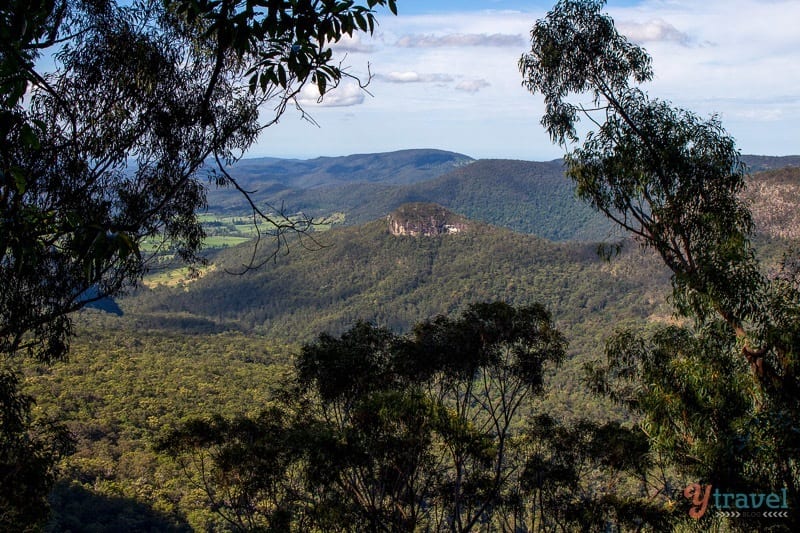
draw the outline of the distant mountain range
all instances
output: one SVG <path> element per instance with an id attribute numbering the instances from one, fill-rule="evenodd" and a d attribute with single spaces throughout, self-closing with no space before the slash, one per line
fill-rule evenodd
<path id="1" fill-rule="evenodd" d="M 252 192 L 252 196 L 256 201 L 273 203 L 299 191 L 329 189 L 358 184 L 404 185 L 434 178 L 460 166 L 468 164 L 475 160 L 465 155 L 446 151 L 427 149 L 418 149 L 372 154 L 360 154 L 337 157 L 322 157 L 306 160 L 269 158 L 242 159 L 228 170 L 241 187 Z M 241 209 L 241 197 L 237 191 L 229 189 L 213 190 L 209 198 L 209 207 L 214 210 Z"/>
<path id="2" fill-rule="evenodd" d="M 603 217 L 575 197 L 573 184 L 563 177 L 563 161 L 538 162 L 494 159 L 476 160 L 462 154 L 437 150 L 419 149 L 376 154 L 364 154 L 303 160 L 267 158 L 242 160 L 231 169 L 232 174 L 260 205 L 266 204 L 290 214 L 300 212 L 315 218 L 325 217 L 335 213 L 344 213 L 346 225 L 355 225 L 374 220 L 409 202 L 434 202 L 472 219 L 557 241 L 595 241 L 618 237 L 614 227 Z M 209 196 L 209 211 L 219 213 L 239 213 L 247 210 L 239 193 L 232 190 L 211 190 Z M 775 157 L 763 156 L 743 156 L 752 172 L 800 165 L 800 156 Z"/>

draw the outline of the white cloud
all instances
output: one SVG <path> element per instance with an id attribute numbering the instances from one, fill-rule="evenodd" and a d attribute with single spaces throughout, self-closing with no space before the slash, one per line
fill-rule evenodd
<path id="1" fill-rule="evenodd" d="M 392 83 L 419 83 L 430 82 L 441 83 L 453 81 L 453 77 L 446 74 L 436 73 L 421 73 L 414 71 L 406 71 L 402 72 L 394 71 L 387 74 L 377 74 L 375 78 Z"/>
<path id="2" fill-rule="evenodd" d="M 687 34 L 678 30 L 676 27 L 661 19 L 656 19 L 645 22 L 620 22 L 617 26 L 620 32 L 633 41 L 639 43 L 662 42 L 674 42 L 688 47 L 694 40 Z"/>
<path id="3" fill-rule="evenodd" d="M 424 48 L 482 46 L 483 47 L 516 47 L 525 45 L 525 41 L 522 35 L 497 33 L 491 34 L 477 34 L 456 33 L 452 34 L 440 35 L 427 34 L 405 35 L 399 38 L 395 44 L 400 47 L 405 48 Z"/>
<path id="4" fill-rule="evenodd" d="M 357 33 L 353 33 L 352 37 L 345 34 L 337 43 L 332 43 L 331 48 L 337 52 L 354 53 L 370 53 L 375 51 L 376 49 L 374 45 L 364 42 L 361 37 L 361 34 Z"/>
<path id="5" fill-rule="evenodd" d="M 321 100 L 317 86 L 313 84 L 306 84 L 296 98 L 297 102 L 302 106 L 315 107 L 343 107 L 359 105 L 363 103 L 365 98 L 365 92 L 354 82 L 349 82 L 345 81 L 336 88 L 330 88 Z"/>
<path id="6" fill-rule="evenodd" d="M 457 90 L 463 91 L 471 93 L 475 93 L 479 91 L 484 88 L 491 86 L 491 85 L 487 80 L 483 79 L 476 79 L 474 80 L 467 80 L 459 82 L 455 87 L 456 91 Z"/>

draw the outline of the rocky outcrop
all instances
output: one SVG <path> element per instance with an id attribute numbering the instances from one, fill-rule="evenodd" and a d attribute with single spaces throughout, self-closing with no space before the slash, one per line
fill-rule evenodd
<path id="1" fill-rule="evenodd" d="M 401 206 L 388 216 L 389 230 L 392 235 L 399 236 L 424 236 L 428 237 L 465 232 L 469 229 L 469 224 L 466 218 L 455 214 L 440 205 L 429 203 L 414 203 Z"/>

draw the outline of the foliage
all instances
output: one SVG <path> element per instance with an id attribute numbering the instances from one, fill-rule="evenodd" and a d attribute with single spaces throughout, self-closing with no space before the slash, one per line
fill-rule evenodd
<path id="1" fill-rule="evenodd" d="M 800 473 L 796 459 L 800 445 L 800 382 L 798 376 L 800 341 L 800 288 L 791 273 L 769 278 L 762 270 L 751 247 L 752 215 L 740 197 L 745 185 L 745 169 L 733 139 L 726 134 L 716 116 L 706 120 L 648 96 L 633 85 L 652 79 L 651 61 L 646 52 L 617 33 L 611 18 L 601 12 L 604 1 L 561 1 L 531 31 L 532 50 L 519 61 L 526 87 L 545 96 L 546 112 L 541 122 L 556 143 L 566 146 L 579 141 L 577 121 L 584 116 L 597 126 L 566 156 L 567 174 L 575 181 L 579 195 L 658 254 L 672 273 L 673 301 L 677 315 L 693 320 L 693 325 L 662 329 L 648 338 L 626 333 L 609 343 L 604 373 L 610 381 L 604 388 L 643 414 L 643 423 L 656 448 L 670 455 L 678 465 L 704 480 L 742 490 L 785 490 L 797 502 Z M 595 102 L 592 110 L 569 101 L 570 95 L 589 93 Z M 791 524 L 800 520 L 800 509 L 792 509 Z"/>
<path id="2" fill-rule="evenodd" d="M 291 471 L 303 457 L 302 450 L 309 433 L 287 425 L 287 414 L 278 407 L 262 411 L 256 419 L 240 417 L 229 420 L 216 416 L 209 420 L 191 420 L 158 445 L 180 456 L 183 470 L 197 473 L 197 484 L 207 495 L 209 508 L 217 513 L 236 531 L 252 531 L 269 527 L 273 530 L 287 530 L 296 504 L 293 491 L 285 489 L 285 485 L 293 483 Z M 202 449 L 202 453 L 186 453 Z"/>
<path id="3" fill-rule="evenodd" d="M 569 355 L 557 371 L 546 371 L 547 388 L 536 399 L 536 412 L 548 414 L 570 428 L 586 417 L 599 422 L 624 419 L 626 413 L 599 397 L 590 395 L 581 382 L 583 361 L 593 357 L 608 331 L 621 324 L 669 320 L 658 305 L 669 285 L 653 260 L 627 248 L 611 263 L 600 262 L 589 245 L 555 244 L 493 228 L 479 227 L 476 233 L 429 239 L 396 238 L 389 235 L 384 221 L 357 228 L 342 228 L 324 235 L 331 247 L 312 253 L 295 253 L 279 261 L 272 270 L 240 277 L 218 276 L 211 291 L 204 278 L 175 290 L 162 287 L 136 298 L 126 297 L 119 302 L 125 313 L 121 318 L 89 310 L 80 314 L 80 328 L 68 363 L 54 366 L 36 365 L 28 370 L 25 390 L 37 399 L 37 411 L 63 420 L 76 439 L 76 453 L 62 462 L 63 478 L 78 488 L 57 492 L 52 502 L 56 530 L 81 522 L 87 529 L 103 521 L 115 529 L 114 516 L 131 520 L 132 505 L 144 505 L 172 520 L 201 530 L 226 527 L 224 520 L 206 506 L 206 496 L 179 469 L 154 452 L 150 443 L 163 432 L 189 418 L 211 419 L 216 413 L 230 420 L 243 416 L 256 421 L 259 411 L 275 403 L 280 385 L 292 381 L 284 366 L 300 348 L 279 345 L 314 340 L 313 329 L 330 328 L 337 336 L 348 330 L 338 325 L 359 315 L 390 327 L 397 334 L 429 315 L 467 308 L 466 298 L 506 298 L 520 306 L 530 305 L 533 295 L 547 302 L 560 329 L 570 340 Z M 579 501 L 584 505 L 614 489 L 620 490 L 620 498 L 640 494 L 637 482 L 624 483 L 608 468 L 578 454 L 581 484 L 563 500 L 554 482 L 552 504 Z M 248 326 L 247 314 L 272 305 L 286 313 L 271 316 L 266 335 Z M 225 251 L 231 268 L 247 257 L 247 248 Z M 410 294 L 392 291 L 411 279 L 421 280 Z M 526 450 L 535 445 L 549 449 L 526 435 L 524 422 L 520 428 Z M 349 284 L 353 293 L 345 301 L 336 298 Z M 555 517 L 558 507 L 549 507 L 546 515 Z M 178 310 L 183 301 L 194 313 Z"/>
<path id="4" fill-rule="evenodd" d="M 65 0 L 61 2 L 16 3 L 3 8 L 2 93 L 3 130 L 0 255 L 2 269 L 2 350 L 9 353 L 24 349 L 48 360 L 63 356 L 69 331 L 68 313 L 82 307 L 88 300 L 116 293 L 136 282 L 148 264 L 139 246 L 144 238 L 159 235 L 186 261 L 197 261 L 203 233 L 195 213 L 205 202 L 205 188 L 200 180 L 207 158 L 217 162 L 217 184 L 236 186 L 222 165 L 233 161 L 251 145 L 261 130 L 275 122 L 307 80 L 317 85 L 322 94 L 347 74 L 333 62 L 331 45 L 347 34 L 374 30 L 374 5 L 387 5 L 395 11 L 394 0 L 369 1 L 367 7 L 349 2 L 246 2 L 146 1 L 125 5 Z M 48 52 L 57 69 L 43 73 L 36 60 Z M 259 119 L 259 107 L 268 102 L 275 106 L 274 118 Z M 293 226 L 293 221 L 275 222 L 276 232 Z M 84 297 L 88 288 L 96 289 L 98 296 Z M 254 214 L 262 213 L 253 203 Z"/>
<path id="5" fill-rule="evenodd" d="M 684 467 L 687 473 L 699 479 L 709 479 L 724 487 L 746 488 L 745 465 L 758 459 L 758 454 L 765 454 L 764 443 L 748 434 L 752 422 L 751 399 L 754 393 L 752 381 L 747 379 L 746 365 L 742 360 L 730 357 L 734 349 L 730 335 L 725 335 L 723 325 L 717 322 L 694 334 L 686 329 L 673 326 L 661 327 L 646 336 L 627 331 L 619 332 L 608 340 L 609 367 L 603 369 L 596 384 L 620 403 L 647 414 L 642 423 L 646 432 L 664 455 Z M 608 375 L 613 376 L 613 385 L 602 378 Z M 779 451 L 772 452 L 778 462 Z"/>
<path id="6" fill-rule="evenodd" d="M 161 447 L 176 457 L 195 479 L 201 478 L 209 503 L 223 516 L 247 516 L 247 523 L 229 520 L 237 528 L 342 531 L 567 531 L 577 527 L 590 531 L 663 525 L 670 514 L 663 494 L 653 493 L 648 443 L 643 434 L 616 423 L 563 425 L 547 414 L 525 421 L 544 388 L 545 370 L 563 359 L 566 343 L 542 306 L 515 308 L 500 302 L 472 305 L 456 319 L 441 316 L 417 325 L 404 337 L 361 321 L 337 338 L 326 333 L 304 347 L 296 362 L 297 382 L 279 406 L 265 410 L 258 418 L 195 420 L 185 423 L 162 442 Z"/>
<path id="7" fill-rule="evenodd" d="M 204 505 L 196 489 L 176 466 L 157 454 L 151 445 L 161 434 L 190 418 L 219 414 L 232 418 L 256 415 L 271 402 L 289 374 L 286 363 L 289 348 L 277 345 L 262 337 L 234 333 L 198 334 L 189 320 L 181 334 L 164 331 L 148 331 L 141 325 L 94 311 L 81 312 L 81 324 L 92 318 L 92 328 L 81 325 L 68 362 L 51 365 L 29 365 L 25 372 L 24 391 L 37 400 L 32 412 L 38 417 L 59 420 L 74 440 L 74 453 L 60 459 L 56 473 L 59 481 L 49 498 L 52 514 L 47 526 L 50 531 L 75 530 L 104 530 L 147 529 L 147 521 L 170 523 L 197 530 L 221 527 L 223 521 Z"/>
<path id="8" fill-rule="evenodd" d="M 759 283 L 745 235 L 752 229 L 751 217 L 736 195 L 744 188 L 744 168 L 734 144 L 715 118 L 705 122 L 689 112 L 673 109 L 668 103 L 649 99 L 642 91 L 629 87 L 629 78 L 641 83 L 652 78 L 649 55 L 616 33 L 611 19 L 598 13 L 604 2 L 561 2 L 532 32 L 532 51 L 520 61 L 527 87 L 544 95 L 547 110 L 542 122 L 555 142 L 577 141 L 576 125 L 579 112 L 592 113 L 565 100 L 570 94 L 590 92 L 597 107 L 606 115 L 606 121 L 587 135 L 584 144 L 567 155 L 567 174 L 576 182 L 579 195 L 658 252 L 674 274 L 674 296 L 682 311 L 707 315 L 717 305 L 743 319 L 753 313 L 740 297 L 745 288 Z"/>
<path id="9" fill-rule="evenodd" d="M 46 499 L 47 493 L 56 476 L 56 467 L 59 460 L 71 451 L 71 441 L 65 428 L 59 424 L 33 421 L 30 411 L 32 397 L 19 393 L 19 375 L 7 367 L 0 370 L 0 486 L 5 487 L 0 492 L 0 527 L 4 530 L 33 530 L 47 519 L 48 507 Z"/>
<path id="10" fill-rule="evenodd" d="M 24 353 L 47 363 L 65 357 L 72 332 L 71 313 L 99 299 L 124 292 L 140 279 L 152 258 L 141 247 L 144 240 L 158 235 L 184 262 L 197 263 L 204 233 L 195 213 L 205 205 L 204 165 L 211 160 L 220 174 L 210 173 L 216 184 L 240 189 L 224 168 L 246 151 L 263 129 L 276 122 L 306 82 L 314 83 L 322 95 L 347 75 L 334 61 L 331 44 L 356 31 L 373 32 L 375 24 L 373 8 L 381 4 L 396 12 L 395 0 L 368 0 L 364 6 L 353 2 L 156 0 L 125 2 L 78 0 L 13 0 L 0 6 L 0 255 L 0 357 Z M 304 224 L 276 216 L 273 233 L 304 229 Z M 10 411 L 30 404 L 7 387 L 2 398 Z M 259 106 L 273 105 L 273 117 L 259 118 Z M 8 445 L 21 431 L 3 427 Z M 10 501 L 13 484 L 2 483 L 4 499 Z M 251 201 L 253 216 L 270 217 Z M 19 528 L 28 524 L 20 514 Z"/>
<path id="11" fill-rule="evenodd" d="M 583 420 L 570 424 L 560 423 L 547 413 L 532 417 L 526 432 L 531 445 L 521 480 L 527 498 L 524 504 L 537 531 L 606 531 L 613 527 L 619 530 L 639 530 L 645 525 L 666 531 L 673 513 L 669 505 L 669 481 L 655 466 L 646 435 L 642 432 L 622 425 L 618 422 L 599 423 Z"/>
<path id="12" fill-rule="evenodd" d="M 521 468 L 513 456 L 513 433 L 525 405 L 541 390 L 545 364 L 561 361 L 566 344 L 542 307 L 515 309 L 504 303 L 473 305 L 457 320 L 440 317 L 417 326 L 411 336 L 401 338 L 387 330 L 361 322 L 337 339 L 323 333 L 316 342 L 305 346 L 298 360 L 297 423 L 273 429 L 262 424 L 257 436 L 248 439 L 230 438 L 226 423 L 190 422 L 174 433 L 166 447 L 180 457 L 208 456 L 211 443 L 222 443 L 222 451 L 214 455 L 207 471 L 224 482 L 206 487 L 211 502 L 222 487 L 234 484 L 236 493 L 247 493 L 246 505 L 229 498 L 220 512 L 236 514 L 250 510 L 261 515 L 262 523 L 276 528 L 276 511 L 294 508 L 293 525 L 309 520 L 324 529 L 409 531 L 422 529 L 471 531 L 479 524 L 501 519 L 499 512 L 504 500 L 502 490 Z M 295 504 L 284 505 L 248 486 L 246 478 L 236 475 L 240 462 L 232 469 L 225 459 L 232 453 L 239 457 L 262 457 L 252 448 L 262 442 L 280 449 L 267 455 L 277 461 L 282 456 L 306 458 L 301 478 L 307 492 L 298 496 L 287 485 L 296 483 L 283 464 L 274 471 L 267 469 L 259 479 L 271 487 L 282 483 L 282 494 Z M 285 443 L 282 434 L 315 425 L 312 435 Z M 241 442 L 247 443 L 246 451 L 236 452 Z"/>

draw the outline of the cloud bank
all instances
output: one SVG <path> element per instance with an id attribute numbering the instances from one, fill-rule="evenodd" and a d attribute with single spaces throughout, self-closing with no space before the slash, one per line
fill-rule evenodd
<path id="1" fill-rule="evenodd" d="M 674 26 L 660 19 L 643 22 L 620 22 L 617 26 L 619 31 L 634 42 L 638 43 L 663 42 L 674 42 L 686 46 L 690 46 L 694 40 L 687 34 L 680 31 Z"/>
<path id="2" fill-rule="evenodd" d="M 364 91 L 354 82 L 344 82 L 338 87 L 329 89 L 321 100 L 317 86 L 312 84 L 306 84 L 296 98 L 297 103 L 302 106 L 311 107 L 345 107 L 359 105 L 363 103 L 365 98 Z"/>
<path id="3" fill-rule="evenodd" d="M 449 75 L 440 73 L 421 73 L 414 71 L 399 72 L 395 71 L 387 74 L 376 74 L 375 78 L 384 81 L 392 83 L 423 83 L 427 82 L 440 83 L 444 83 L 453 81 L 453 77 Z"/>
<path id="4" fill-rule="evenodd" d="M 377 49 L 371 44 L 366 43 L 362 40 L 361 35 L 354 32 L 352 36 L 345 35 L 337 42 L 331 44 L 331 48 L 337 52 L 352 53 L 371 53 Z"/>
<path id="5" fill-rule="evenodd" d="M 467 80 L 459 82 L 455 87 L 456 90 L 462 91 L 470 93 L 475 93 L 486 87 L 490 87 L 491 85 L 487 80 L 483 79 L 476 79 L 474 80 Z"/>
<path id="6" fill-rule="evenodd" d="M 497 33 L 491 34 L 474 34 L 457 33 L 437 36 L 432 34 L 427 34 L 405 35 L 399 38 L 395 45 L 404 48 L 429 48 L 452 47 L 517 47 L 525 45 L 525 40 L 521 35 Z"/>

